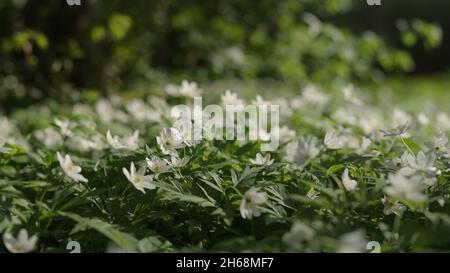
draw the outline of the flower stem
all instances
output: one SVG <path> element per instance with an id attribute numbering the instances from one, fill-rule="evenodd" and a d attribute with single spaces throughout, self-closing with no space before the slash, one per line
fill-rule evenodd
<path id="1" fill-rule="evenodd" d="M 411 154 L 411 155 L 415 156 L 415 154 L 410 147 L 404 140 L 403 137 L 400 137 L 401 140 L 404 145 Z"/>

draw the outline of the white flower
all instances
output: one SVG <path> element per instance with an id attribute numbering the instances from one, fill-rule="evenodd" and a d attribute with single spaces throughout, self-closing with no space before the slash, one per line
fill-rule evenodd
<path id="1" fill-rule="evenodd" d="M 116 94 L 117 95 L 112 95 L 108 97 L 108 98 L 112 105 L 116 107 L 121 107 L 119 106 L 123 105 L 123 101 L 122 97 Z"/>
<path id="2" fill-rule="evenodd" d="M 180 134 L 180 133 L 176 128 L 172 128 L 168 129 L 164 128 L 161 132 L 159 136 L 156 137 L 157 142 L 160 147 L 161 150 L 164 154 L 177 155 L 177 153 L 176 149 L 179 149 L 184 147 L 183 143 L 183 139 Z"/>
<path id="3" fill-rule="evenodd" d="M 409 162 L 410 167 L 418 171 L 431 172 L 435 173 L 436 169 L 433 165 L 435 161 L 436 158 L 434 154 L 432 153 L 425 154 L 424 152 L 420 151 L 415 159 L 411 160 Z"/>
<path id="4" fill-rule="evenodd" d="M 0 116 L 0 138 L 6 138 L 15 131 L 15 127 L 14 123 L 10 121 L 7 117 Z"/>
<path id="5" fill-rule="evenodd" d="M 401 215 L 406 209 L 407 208 L 398 201 L 399 200 L 394 200 L 386 196 L 381 199 L 384 206 L 383 212 L 385 215 L 389 215 L 393 213 L 396 215 Z"/>
<path id="6" fill-rule="evenodd" d="M 443 133 L 438 136 L 433 138 L 432 143 L 432 147 L 436 152 L 445 153 L 449 151 L 448 144 L 448 138 L 446 134 L 444 133 Z"/>
<path id="7" fill-rule="evenodd" d="M 305 247 L 311 243 L 315 236 L 315 230 L 309 226 L 302 222 L 298 220 L 296 220 L 293 224 L 288 232 L 283 235 L 282 239 L 285 244 L 289 245 L 294 248 L 299 248 L 297 247 L 301 246 Z"/>
<path id="8" fill-rule="evenodd" d="M 286 146 L 287 150 L 287 158 L 295 162 L 295 164 L 302 168 L 309 164 L 310 161 L 318 155 L 320 151 L 319 140 L 314 136 L 308 136 L 304 137 L 301 137 L 298 142 L 296 142 L 295 146 L 292 144 Z"/>
<path id="9" fill-rule="evenodd" d="M 155 173 L 159 174 L 160 173 L 164 173 L 170 170 L 170 167 L 168 163 L 164 160 L 157 157 L 153 157 L 149 158 L 146 158 L 147 166 L 148 164 L 149 169 Z"/>
<path id="10" fill-rule="evenodd" d="M 258 205 L 263 204 L 267 199 L 267 194 L 263 192 L 259 192 L 259 188 L 252 187 L 245 193 L 243 199 L 241 200 L 240 207 L 240 213 L 243 219 L 252 219 L 253 217 L 257 217 L 261 215 L 259 208 L 258 210 Z"/>
<path id="11" fill-rule="evenodd" d="M 59 162 L 61 167 L 66 175 L 72 179 L 76 182 L 87 182 L 89 181 L 85 177 L 80 174 L 82 170 L 80 166 L 74 165 L 69 155 L 66 155 L 64 158 L 58 151 L 57 153 L 57 158 Z"/>
<path id="12" fill-rule="evenodd" d="M 171 161 L 167 163 L 169 163 L 171 167 L 176 168 L 181 168 L 183 167 L 189 162 L 190 158 L 188 157 L 181 158 L 177 156 L 171 156 Z"/>
<path id="13" fill-rule="evenodd" d="M 435 177 L 437 169 L 434 166 L 435 158 L 435 154 L 431 153 L 426 154 L 420 151 L 415 158 L 409 158 L 408 165 L 400 169 L 400 173 L 406 176 L 417 176 L 421 178 L 423 183 L 429 186 L 435 185 L 436 181 L 436 177 Z"/>
<path id="14" fill-rule="evenodd" d="M 410 201 L 421 202 L 426 200 L 426 196 L 424 194 L 424 186 L 420 178 L 416 176 L 408 177 L 405 176 L 400 173 L 394 175 L 390 174 L 387 182 L 388 186 L 384 188 L 385 193 L 393 197 L 398 197 Z"/>
<path id="15" fill-rule="evenodd" d="M 346 107 L 344 108 L 340 108 L 335 111 L 332 115 L 332 118 L 339 122 L 340 123 L 347 123 L 353 125 L 357 124 L 358 120 L 357 116 L 355 112 L 354 108 Z"/>
<path id="16" fill-rule="evenodd" d="M 345 146 L 345 140 L 335 131 L 327 131 L 326 136 L 325 134 L 324 142 L 325 146 L 329 149 L 343 149 Z"/>
<path id="17" fill-rule="evenodd" d="M 38 238 L 35 234 L 31 237 L 29 237 L 28 233 L 25 229 L 21 229 L 19 232 L 17 239 L 15 238 L 9 233 L 8 232 L 3 234 L 3 241 L 6 248 L 9 252 L 14 253 L 27 253 L 32 251 L 35 250 Z"/>
<path id="18" fill-rule="evenodd" d="M 130 118 L 124 111 L 118 110 L 113 114 L 115 115 L 115 119 L 116 119 L 121 122 L 124 123 L 128 123 L 130 120 Z"/>
<path id="19" fill-rule="evenodd" d="M 127 136 L 124 136 L 122 139 L 117 136 L 112 136 L 109 130 L 107 132 L 107 140 L 110 146 L 115 149 L 120 150 L 135 150 L 139 148 L 138 139 L 139 141 L 139 131 L 137 130 L 135 131 L 131 134 Z"/>
<path id="20" fill-rule="evenodd" d="M 345 131 L 340 132 L 334 131 L 327 131 L 325 136 L 324 141 L 325 146 L 329 149 L 335 150 L 342 149 L 349 149 L 359 154 L 364 153 L 368 148 L 371 144 L 370 139 L 363 137 L 361 141 L 360 141 L 355 137 L 351 135 Z"/>
<path id="21" fill-rule="evenodd" d="M 117 120 L 124 123 L 128 122 L 130 118 L 129 117 L 124 111 L 114 108 L 116 107 L 120 107 L 122 103 L 122 99 L 118 96 L 111 96 L 109 100 L 107 99 L 102 99 L 97 102 L 95 106 L 96 111 L 98 115 L 98 116 L 103 123 L 109 123 L 113 121 L 113 120 Z"/>
<path id="22" fill-rule="evenodd" d="M 134 99 L 126 104 L 125 107 L 129 113 L 133 116 L 134 119 L 140 122 L 144 121 L 147 117 L 147 111 L 149 110 L 146 104 L 143 102 L 137 99 Z"/>
<path id="23" fill-rule="evenodd" d="M 170 108 L 165 99 L 162 98 L 154 95 L 151 95 L 147 97 L 147 101 L 153 109 L 157 110 L 160 114 L 166 114 L 170 112 Z"/>
<path id="24" fill-rule="evenodd" d="M 201 93 L 201 91 L 198 87 L 196 82 L 190 82 L 186 80 L 183 80 L 181 85 L 179 89 L 179 94 L 182 96 L 187 97 L 191 97 L 191 98 Z"/>
<path id="25" fill-rule="evenodd" d="M 88 119 L 83 119 L 79 121 L 80 126 L 86 128 L 90 130 L 96 130 L 97 128 L 97 123 L 95 121 Z"/>
<path id="26" fill-rule="evenodd" d="M 372 143 L 373 142 L 369 139 L 365 137 L 363 137 L 363 138 L 359 146 L 359 147 L 356 148 L 355 152 L 359 154 L 361 154 L 367 151 L 367 150 L 370 146 Z"/>
<path id="27" fill-rule="evenodd" d="M 188 147 L 194 146 L 200 142 L 201 138 L 202 130 L 199 128 L 193 127 L 191 120 L 187 120 L 181 119 L 177 121 L 171 129 L 171 134 L 175 138 L 181 138 L 182 142 L 188 146 L 190 146 Z"/>
<path id="28" fill-rule="evenodd" d="M 44 129 L 36 130 L 33 135 L 49 149 L 52 150 L 57 149 L 62 146 L 63 142 L 63 140 L 61 136 L 58 131 L 57 131 L 52 128 L 46 128 Z"/>
<path id="29" fill-rule="evenodd" d="M 282 143 L 287 142 L 292 140 L 296 137 L 296 133 L 295 131 L 290 129 L 290 128 L 286 126 L 282 126 L 282 127 L 278 129 L 279 134 L 279 138 Z"/>
<path id="30" fill-rule="evenodd" d="M 365 134 L 370 134 L 375 132 L 381 128 L 383 123 L 383 121 L 379 113 L 373 110 L 365 110 L 361 115 L 358 121 L 358 123 L 359 127 L 363 130 Z"/>
<path id="31" fill-rule="evenodd" d="M 231 90 L 226 90 L 224 95 L 221 96 L 221 98 L 223 105 L 244 105 L 244 101 L 238 97 L 236 93 L 229 91 Z"/>
<path id="32" fill-rule="evenodd" d="M 191 82 L 191 83 L 186 80 L 183 80 L 180 86 L 173 85 L 171 84 L 166 86 L 165 90 L 170 96 L 181 97 L 193 98 L 195 96 L 200 94 L 201 93 L 201 89 L 199 89 L 196 82 Z"/>
<path id="33" fill-rule="evenodd" d="M 90 149 L 97 150 L 102 150 L 106 148 L 106 145 L 104 141 L 104 137 L 103 136 L 99 134 L 95 134 L 90 137 L 90 139 L 88 139 L 87 144 Z"/>
<path id="34" fill-rule="evenodd" d="M 360 106 L 363 104 L 359 97 L 358 96 L 357 92 L 355 90 L 354 86 L 350 84 L 343 87 L 342 92 L 345 100 L 356 105 Z"/>
<path id="35" fill-rule="evenodd" d="M 290 104 L 291 108 L 298 111 L 303 109 L 306 105 L 306 101 L 304 100 L 302 96 L 296 96 L 290 100 Z"/>
<path id="36" fill-rule="evenodd" d="M 309 191 L 308 191 L 306 196 L 311 199 L 316 200 L 314 199 L 319 199 L 320 195 L 320 192 L 315 190 L 314 186 L 313 188 L 312 186 Z"/>
<path id="37" fill-rule="evenodd" d="M 398 157 L 393 158 L 392 161 L 396 167 L 400 167 L 401 168 L 405 167 L 411 162 L 415 160 L 413 155 L 407 151 L 405 151 L 400 158 Z"/>
<path id="38" fill-rule="evenodd" d="M 314 15 L 310 13 L 305 13 L 302 17 L 306 24 L 307 23 L 309 27 L 309 33 L 313 36 L 311 37 L 316 37 L 322 31 L 323 27 L 321 20 Z"/>
<path id="39" fill-rule="evenodd" d="M 296 157 L 298 146 L 298 141 L 292 141 L 283 147 L 283 149 L 285 154 L 284 159 L 285 160 L 289 162 L 295 162 L 293 161 L 297 158 Z"/>
<path id="40" fill-rule="evenodd" d="M 143 101 L 136 99 L 134 99 L 126 104 L 125 107 L 129 114 L 130 113 L 133 118 L 140 122 L 146 121 L 153 122 L 160 122 L 162 117 L 160 113 L 149 108 Z"/>
<path id="41" fill-rule="evenodd" d="M 250 159 L 250 162 L 255 165 L 268 166 L 269 166 L 274 163 L 274 159 L 271 159 L 271 155 L 269 153 L 264 156 L 261 155 L 263 154 L 257 153 L 255 159 Z"/>
<path id="42" fill-rule="evenodd" d="M 127 103 L 126 103 L 125 107 L 128 112 L 129 113 L 130 113 L 133 118 L 139 122 L 146 120 L 147 116 L 147 112 L 149 111 L 148 107 L 143 101 L 136 99 L 134 99 Z"/>
<path id="43" fill-rule="evenodd" d="M 145 175 L 146 169 L 145 167 L 142 167 L 136 172 L 135 164 L 131 161 L 130 170 L 129 172 L 126 168 L 123 168 L 122 170 L 124 174 L 127 178 L 133 185 L 134 187 L 143 193 L 145 193 L 145 189 L 149 189 L 151 190 L 156 188 L 156 186 L 152 183 L 153 179 L 153 176 L 149 175 L 147 176 Z"/>
<path id="44" fill-rule="evenodd" d="M 112 121 L 113 121 L 115 114 L 114 115 L 115 110 L 112 104 L 106 99 L 101 99 L 96 103 L 95 108 L 98 115 L 98 116 L 103 123 L 108 123 Z"/>
<path id="45" fill-rule="evenodd" d="M 136 253 L 138 252 L 134 249 L 125 249 L 119 246 L 114 242 L 110 241 L 112 242 L 109 242 L 106 248 L 105 253 Z"/>
<path id="46" fill-rule="evenodd" d="M 5 143 L 6 143 L 5 141 L 0 139 L 0 153 L 8 153 L 12 150 L 10 148 L 4 147 Z"/>
<path id="47" fill-rule="evenodd" d="M 332 130 L 327 132 L 324 139 L 324 143 L 327 148 L 332 150 L 347 149 L 353 150 L 355 153 L 360 154 L 364 153 L 369 147 L 372 143 L 370 139 L 363 137 L 360 141 L 355 137 L 346 131 L 339 132 Z"/>
<path id="48" fill-rule="evenodd" d="M 350 171 L 346 168 L 343 173 L 341 178 L 342 182 L 343 185 L 346 190 L 352 192 L 350 191 L 354 191 L 358 188 L 357 187 L 358 184 L 356 180 L 352 180 L 349 176 L 348 172 Z"/>
<path id="49" fill-rule="evenodd" d="M 266 101 L 261 97 L 263 96 L 258 95 L 254 98 L 256 99 L 251 101 L 252 104 L 258 106 L 271 105 L 271 102 L 270 101 Z"/>
<path id="50" fill-rule="evenodd" d="M 165 86 L 165 92 L 171 96 L 179 96 L 178 87 L 178 86 L 173 84 L 169 84 Z"/>
<path id="51" fill-rule="evenodd" d="M 270 133 L 267 129 L 261 128 L 259 128 L 258 132 L 257 139 L 261 141 L 270 141 L 272 136 L 271 134 L 272 130 Z M 276 130 L 278 128 L 273 128 L 273 130 Z"/>
<path id="52" fill-rule="evenodd" d="M 406 124 L 410 124 L 412 120 L 412 117 L 407 113 L 401 109 L 397 108 L 393 110 L 392 117 L 392 124 L 391 122 L 392 127 L 396 127 L 401 126 Z"/>
<path id="53" fill-rule="evenodd" d="M 316 105 L 320 107 L 321 107 L 327 104 L 329 100 L 328 96 L 322 92 L 320 90 L 317 86 L 313 85 L 308 85 L 303 89 L 302 96 L 303 102 L 304 100 L 307 104 Z"/>
<path id="54" fill-rule="evenodd" d="M 98 134 L 89 137 L 79 134 L 77 134 L 71 138 L 69 143 L 69 147 L 73 148 L 72 149 L 80 151 L 85 152 L 93 150 L 98 150 L 96 151 L 102 150 L 106 148 L 106 145 L 102 136 Z"/>
<path id="55" fill-rule="evenodd" d="M 449 115 L 443 112 L 437 114 L 436 119 L 437 124 L 436 126 L 442 130 L 446 131 L 450 130 L 450 119 Z"/>
<path id="56" fill-rule="evenodd" d="M 428 117 L 425 113 L 419 113 L 417 116 L 417 121 L 423 126 L 425 126 L 429 124 L 430 123 L 430 119 Z"/>
<path id="57" fill-rule="evenodd" d="M 67 145 L 70 149 L 82 152 L 86 152 L 90 150 L 88 139 L 83 136 L 84 135 L 77 134 L 72 137 L 71 137 L 67 143 Z"/>
<path id="58" fill-rule="evenodd" d="M 365 239 L 365 234 L 362 230 L 359 230 L 344 234 L 340 237 L 339 241 L 339 245 L 336 252 L 339 253 L 360 253 L 365 252 L 366 248 L 367 242 Z"/>
<path id="59" fill-rule="evenodd" d="M 92 109 L 90 106 L 90 105 L 78 103 L 76 104 L 75 104 L 73 108 L 73 112 L 75 115 L 82 116 L 88 116 L 92 115 Z"/>
<path id="60" fill-rule="evenodd" d="M 69 137 L 73 135 L 72 129 L 73 130 L 77 125 L 76 123 L 71 121 L 67 119 L 62 120 L 55 118 L 54 121 L 55 125 L 56 125 L 59 127 L 61 135 Z"/>

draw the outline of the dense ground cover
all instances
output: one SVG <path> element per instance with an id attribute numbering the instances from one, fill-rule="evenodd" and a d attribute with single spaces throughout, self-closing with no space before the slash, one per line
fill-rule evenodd
<path id="1" fill-rule="evenodd" d="M 101 98 L 94 92 L 75 93 L 62 104 L 49 100 L 41 104 L 9 111 L 0 117 L 0 232 L 4 235 L 0 251 L 66 251 L 67 242 L 78 241 L 83 252 L 102 251 L 248 251 L 369 252 L 368 245 L 380 245 L 382 252 L 413 251 L 449 251 L 450 209 L 450 172 L 448 136 L 450 121 L 448 102 L 443 101 L 446 87 L 436 83 L 420 88 L 422 80 L 407 79 L 376 86 L 355 87 L 347 84 L 291 86 L 281 82 L 257 83 L 243 81 L 217 82 L 198 87 L 193 83 L 164 86 L 153 86 L 146 90 Z M 194 142 L 187 138 L 185 127 L 172 127 L 175 120 L 171 106 L 182 103 L 190 106 L 194 95 L 202 95 L 206 103 L 230 104 L 268 103 L 281 105 L 280 146 L 275 152 L 261 152 L 260 141 L 227 141 L 214 139 Z M 20 230 L 36 236 L 28 241 L 24 233 L 15 240 Z"/>

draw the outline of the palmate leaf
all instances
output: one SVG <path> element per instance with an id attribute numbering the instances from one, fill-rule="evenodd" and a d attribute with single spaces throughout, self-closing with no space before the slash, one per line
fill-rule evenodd
<path id="1" fill-rule="evenodd" d="M 105 236 L 111 240 L 124 250 L 131 251 L 136 251 L 138 248 L 138 240 L 130 234 L 120 231 L 118 227 L 108 223 L 100 219 L 96 218 L 86 218 L 73 213 L 65 212 L 59 212 L 59 215 L 72 219 L 79 224 L 73 229 L 71 233 L 75 233 L 84 228 L 94 229 Z"/>
<path id="2" fill-rule="evenodd" d="M 212 202 L 202 197 L 188 193 L 185 193 L 177 191 L 171 188 L 167 185 L 161 184 L 162 183 L 158 184 L 158 186 L 162 191 L 162 199 L 164 200 L 171 201 L 175 201 L 186 202 L 196 204 L 202 207 L 218 207 Z"/>
<path id="3" fill-rule="evenodd" d="M 224 193 L 222 188 L 215 184 L 205 179 L 200 178 L 200 180 L 212 188 L 219 192 Z"/>
<path id="4" fill-rule="evenodd" d="M 219 192 L 224 194 L 224 191 L 222 186 L 223 182 L 223 181 L 216 173 L 212 172 L 208 172 L 208 174 L 214 179 L 212 180 L 216 183 L 211 182 L 206 179 L 200 178 L 200 180 L 212 188 Z"/>
<path id="5" fill-rule="evenodd" d="M 239 182 L 256 177 L 260 171 L 261 172 L 264 168 L 265 167 L 251 167 L 247 166 L 241 175 L 239 179 Z"/>
<path id="6" fill-rule="evenodd" d="M 194 195 L 189 194 L 185 194 L 174 191 L 166 191 L 164 195 L 163 199 L 167 200 L 185 202 L 196 204 L 202 207 L 216 207 L 216 205 L 210 201 L 204 198 Z"/>

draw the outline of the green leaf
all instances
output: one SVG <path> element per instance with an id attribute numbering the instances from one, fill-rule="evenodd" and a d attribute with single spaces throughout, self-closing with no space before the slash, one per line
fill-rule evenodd
<path id="1" fill-rule="evenodd" d="M 236 172 L 232 169 L 230 170 L 232 181 L 233 186 L 237 186 L 239 182 Z"/>
<path id="2" fill-rule="evenodd" d="M 129 234 L 121 231 L 115 226 L 97 218 L 85 218 L 73 213 L 65 212 L 58 212 L 62 216 L 67 217 L 75 221 L 79 224 L 72 232 L 77 232 L 81 228 L 88 228 L 93 229 L 97 231 L 105 236 L 114 242 L 120 247 L 125 250 L 130 251 L 136 251 L 138 248 L 138 242 L 136 238 Z"/>
<path id="3" fill-rule="evenodd" d="M 333 165 L 326 171 L 326 175 L 329 176 L 331 176 L 333 174 L 338 173 L 345 168 L 345 166 L 341 164 L 335 164 L 337 165 Z"/>
<path id="4" fill-rule="evenodd" d="M 112 15 L 109 19 L 108 24 L 109 29 L 114 40 L 122 40 L 126 35 L 132 26 L 132 20 L 129 16 L 122 14 L 117 13 Z"/>
<path id="5" fill-rule="evenodd" d="M 216 205 L 210 201 L 201 197 L 195 195 L 184 193 L 178 192 L 167 187 L 159 186 L 163 191 L 163 199 L 165 200 L 186 202 L 196 204 L 202 207 L 216 207 Z"/>

